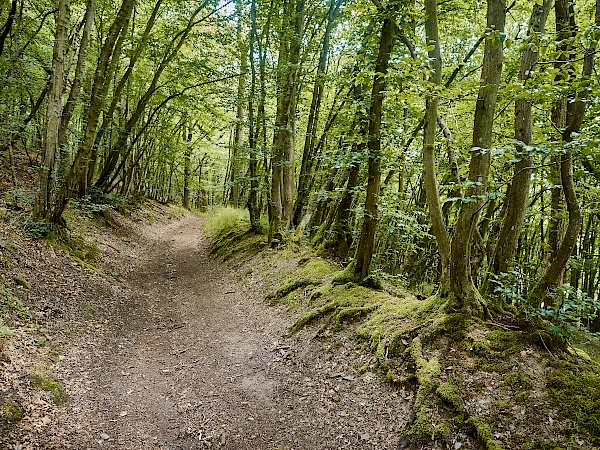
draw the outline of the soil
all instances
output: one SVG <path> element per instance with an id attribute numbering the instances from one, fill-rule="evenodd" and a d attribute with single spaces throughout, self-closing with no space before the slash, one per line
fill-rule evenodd
<path id="1" fill-rule="evenodd" d="M 265 279 L 258 276 L 239 277 L 240 269 L 209 256 L 209 238 L 202 232 L 202 218 L 188 213 L 178 219 L 138 226 L 120 237 L 97 235 L 106 270 L 114 276 L 92 288 L 84 282 L 78 293 L 94 297 L 89 304 L 104 306 L 90 309 L 90 320 L 70 326 L 79 331 L 65 338 L 51 375 L 64 385 L 68 399 L 63 405 L 50 407 L 47 397 L 39 396 L 45 410 L 34 420 L 26 420 L 0 435 L 0 447 L 13 450 L 36 449 L 152 449 L 175 450 L 209 448 L 266 450 L 337 449 L 396 449 L 401 429 L 408 419 L 413 394 L 387 384 L 372 372 L 359 373 L 352 338 L 331 343 L 317 341 L 306 335 L 291 337 L 286 336 L 293 319 L 265 303 Z M 77 268 L 72 276 L 91 277 L 91 271 Z"/>

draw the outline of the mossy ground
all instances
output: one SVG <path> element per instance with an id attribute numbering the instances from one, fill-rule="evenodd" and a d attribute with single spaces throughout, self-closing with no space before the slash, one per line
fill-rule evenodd
<path id="1" fill-rule="evenodd" d="M 15 400 L 9 397 L 0 403 L 0 430 L 4 427 L 12 425 L 18 422 L 23 419 L 24 413 L 21 405 Z"/>
<path id="2" fill-rule="evenodd" d="M 288 273 L 275 290 L 267 295 L 267 299 L 272 303 L 279 303 L 285 305 L 289 311 L 294 311 L 303 304 L 302 299 L 306 292 L 314 290 L 314 287 L 323 283 L 324 279 L 334 273 L 336 269 L 333 263 L 327 261 L 321 258 L 305 258 L 300 260 L 299 267 Z"/>
<path id="3" fill-rule="evenodd" d="M 79 232 L 75 232 L 71 234 L 65 233 L 59 235 L 55 234 L 47 235 L 47 239 L 50 243 L 59 248 L 76 260 L 81 266 L 97 270 L 94 264 L 99 255 L 100 251 L 97 243 L 88 241 L 83 234 L 79 234 Z"/>
<path id="4" fill-rule="evenodd" d="M 334 264 L 294 244 L 294 249 L 266 250 L 259 255 L 262 266 L 269 267 L 269 276 L 273 275 L 272 267 L 283 267 L 276 275 L 277 283 L 268 296 L 269 302 L 283 304 L 296 318 L 289 331 L 294 334 L 306 329 L 317 338 L 335 341 L 340 333 L 354 332 L 358 351 L 370 351 L 372 356 L 362 370 L 378 369 L 391 383 L 414 387 L 413 416 L 408 422 L 398 448 L 415 448 L 431 445 L 432 441 L 449 448 L 484 448 L 490 450 L 506 448 L 574 448 L 593 449 L 600 445 L 600 376 L 599 372 L 600 346 L 591 343 L 588 362 L 581 352 L 563 352 L 551 342 L 553 337 L 519 323 L 511 316 L 495 317 L 493 322 L 474 321 L 448 311 L 445 300 L 434 294 L 424 298 L 399 288 L 389 292 L 349 283 L 348 270 L 341 270 Z M 237 254 L 250 244 L 248 236 L 239 231 L 216 237 L 230 253 L 233 242 Z M 279 264 L 281 258 L 291 260 L 291 264 Z"/>
<path id="5" fill-rule="evenodd" d="M 244 231 L 229 231 L 228 233 L 224 234 L 215 242 L 211 248 L 211 254 L 221 257 L 225 261 L 232 259 L 235 255 L 242 254 L 254 255 L 261 251 L 267 244 L 265 236 L 258 235 Z"/>
<path id="6" fill-rule="evenodd" d="M 32 385 L 50 394 L 50 400 L 57 405 L 61 405 L 67 401 L 67 395 L 64 387 L 59 380 L 53 377 L 44 371 L 38 371 L 38 372 L 30 376 L 29 379 Z"/>
<path id="7" fill-rule="evenodd" d="M 594 362 L 584 365 L 571 361 L 559 360 L 551 363 L 548 381 L 548 387 L 552 395 L 551 400 L 560 417 L 566 421 L 565 425 L 572 436 L 583 438 L 587 435 L 591 437 L 594 444 L 600 446 L 600 364 Z"/>

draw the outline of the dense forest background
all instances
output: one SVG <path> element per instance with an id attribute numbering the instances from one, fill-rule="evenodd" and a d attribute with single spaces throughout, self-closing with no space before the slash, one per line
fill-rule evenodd
<path id="1" fill-rule="evenodd" d="M 434 293 L 448 300 L 448 307 L 474 317 L 517 310 L 549 320 L 556 332 L 567 335 L 575 330 L 600 331 L 599 194 L 597 41 L 600 36 L 600 1 L 431 1 L 256 0 L 216 1 L 0 0 L 0 144 L 2 159 L 12 177 L 1 182 L 7 204 L 21 212 L 23 224 L 38 235 L 65 225 L 62 215 L 70 200 L 91 209 L 121 197 L 145 196 L 202 210 L 220 204 L 248 209 L 251 230 L 268 233 L 271 244 L 301 238 L 347 265 L 346 277 L 361 284 L 376 285 L 384 278 L 402 284 L 426 296 Z M 24 161 L 37 172 L 36 182 L 23 185 L 16 172 Z"/>

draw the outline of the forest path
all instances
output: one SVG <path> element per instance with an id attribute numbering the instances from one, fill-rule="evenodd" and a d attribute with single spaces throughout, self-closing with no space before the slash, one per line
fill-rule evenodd
<path id="1" fill-rule="evenodd" d="M 202 218 L 191 214 L 178 221 L 151 226 L 146 235 L 146 245 L 126 251 L 135 259 L 119 290 L 111 324 L 100 339 L 92 337 L 64 354 L 62 364 L 68 374 L 67 389 L 71 398 L 61 414 L 59 425 L 63 431 L 53 448 L 96 449 L 152 449 L 175 450 L 210 448 L 268 450 L 394 448 L 397 419 L 391 417 L 407 413 L 405 407 L 398 408 L 399 394 L 383 384 L 371 373 L 349 377 L 347 382 L 339 376 L 324 376 L 314 359 L 304 358 L 291 348 L 297 341 L 283 338 L 289 322 L 263 303 L 263 299 L 237 280 L 231 268 L 209 256 L 209 239 L 202 233 Z"/>

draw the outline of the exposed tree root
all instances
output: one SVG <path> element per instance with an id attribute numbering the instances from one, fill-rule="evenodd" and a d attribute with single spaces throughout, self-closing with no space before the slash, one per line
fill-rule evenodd
<path id="1" fill-rule="evenodd" d="M 306 278 L 299 280 L 295 280 L 291 282 L 286 284 L 275 291 L 270 293 L 266 296 L 266 300 L 273 304 L 285 297 L 289 294 L 299 289 L 305 288 L 319 284 L 319 282 Z"/>
<path id="2" fill-rule="evenodd" d="M 348 268 L 329 277 L 330 282 L 318 285 L 316 277 L 299 276 L 299 268 L 293 276 L 298 278 L 281 287 L 275 294 L 285 296 L 298 289 L 307 288 L 305 311 L 290 328 L 291 335 L 312 324 L 320 323 L 316 336 L 324 337 L 350 324 L 356 324 L 356 334 L 370 345 L 373 355 L 360 370 L 380 369 L 391 383 L 414 388 L 412 412 L 405 425 L 398 443 L 398 449 L 429 448 L 433 444 L 446 448 L 480 448 L 495 450 L 524 443 L 515 433 L 506 441 L 506 417 L 515 407 L 527 411 L 526 415 L 515 419 L 524 427 L 539 410 L 529 403 L 529 396 L 544 389 L 543 370 L 532 377 L 528 363 L 543 364 L 544 344 L 562 354 L 550 335 L 542 334 L 542 325 L 517 323 L 514 315 L 496 316 L 492 324 L 473 320 L 461 310 L 451 310 L 452 295 L 437 294 L 421 301 L 408 293 L 396 296 L 349 282 Z M 557 391 L 571 392 L 571 385 L 556 375 Z M 543 441 L 529 439 L 524 442 L 534 448 Z M 484 395 L 487 402 L 481 409 L 479 399 Z"/>
<path id="3" fill-rule="evenodd" d="M 299 318 L 295 322 L 290 328 L 290 333 L 292 334 L 298 331 L 304 327 L 308 324 L 322 317 L 326 314 L 334 310 L 338 306 L 336 301 L 331 301 L 319 308 L 311 311 Z"/>
<path id="4" fill-rule="evenodd" d="M 377 303 L 375 304 L 370 304 L 362 306 L 342 307 L 335 315 L 335 322 L 336 326 L 340 326 L 344 320 L 355 320 L 366 315 L 371 312 L 378 308 L 382 304 Z"/>

